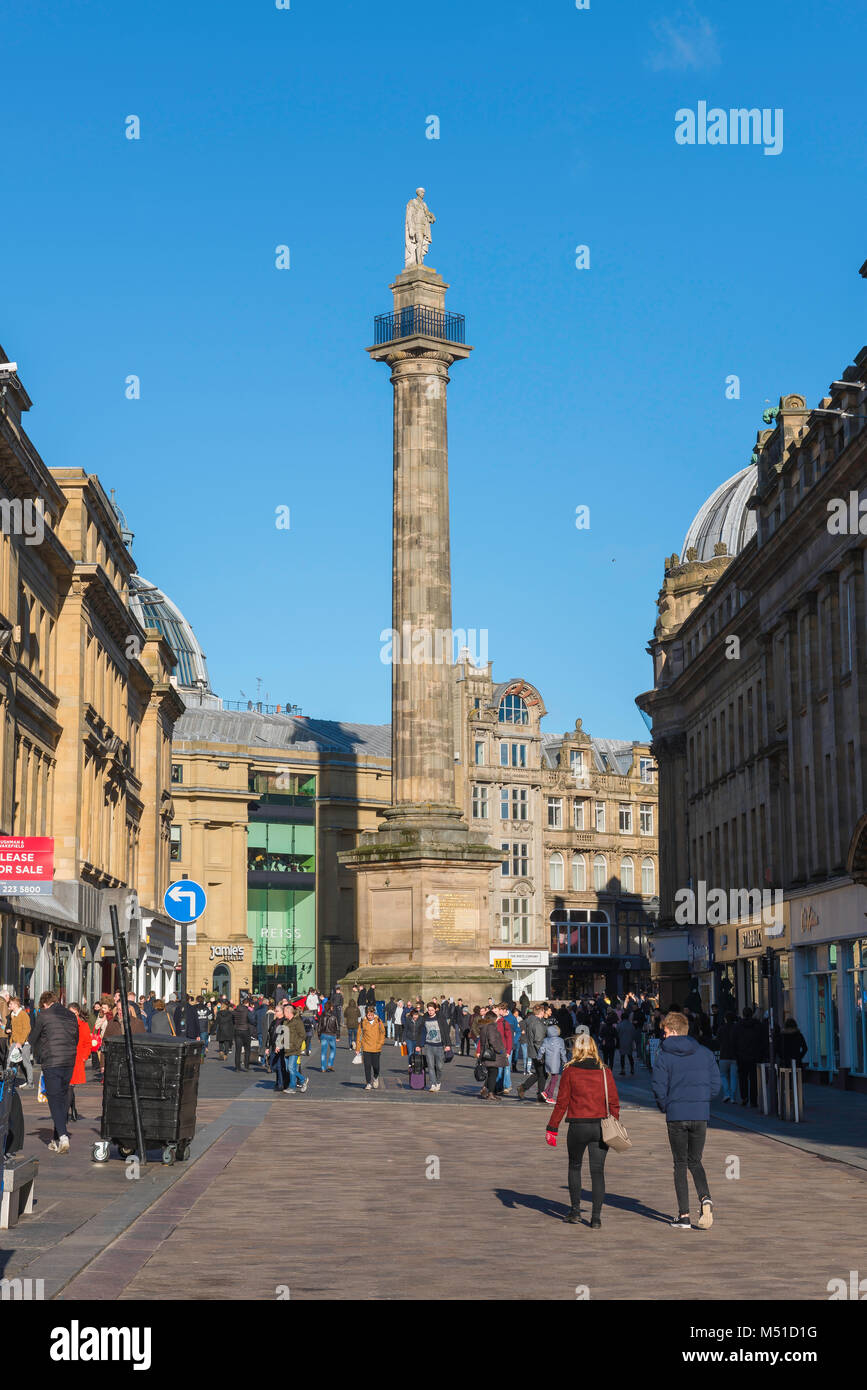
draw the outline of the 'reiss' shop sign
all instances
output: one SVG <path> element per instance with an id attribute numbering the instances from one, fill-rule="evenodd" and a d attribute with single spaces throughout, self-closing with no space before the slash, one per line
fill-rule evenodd
<path id="1" fill-rule="evenodd" d="M 53 894 L 54 851 L 54 839 L 50 837 L 2 837 L 0 841 L 0 894 L 16 894 L 33 896 Z"/>

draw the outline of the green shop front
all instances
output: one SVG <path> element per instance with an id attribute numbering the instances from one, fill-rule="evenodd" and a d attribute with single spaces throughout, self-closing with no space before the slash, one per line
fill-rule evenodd
<path id="1" fill-rule="evenodd" d="M 316 978 L 316 776 L 283 771 L 278 774 L 252 773 L 249 790 L 256 796 L 249 809 L 247 856 L 247 927 L 253 950 L 252 990 L 272 996 L 279 982 L 292 994 L 308 990 Z"/>

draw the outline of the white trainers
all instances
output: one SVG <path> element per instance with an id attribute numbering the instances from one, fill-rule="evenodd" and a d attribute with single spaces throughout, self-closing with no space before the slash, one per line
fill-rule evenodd
<path id="1" fill-rule="evenodd" d="M 61 1154 L 67 1154 L 70 1150 L 70 1143 L 68 1135 L 65 1135 L 60 1138 L 58 1145 L 57 1152 Z"/>
<path id="2" fill-rule="evenodd" d="M 364 1087 L 364 1091 L 369 1091 L 373 1089 L 372 1085 L 368 1082 Z"/>
<path id="3" fill-rule="evenodd" d="M 713 1223 L 713 1203 L 708 1197 L 701 1202 L 700 1214 L 697 1223 L 698 1229 L 709 1229 Z"/>
<path id="4" fill-rule="evenodd" d="M 59 1141 L 52 1139 L 47 1146 L 50 1151 L 55 1153 L 59 1151 Z"/>
<path id="5" fill-rule="evenodd" d="M 380 1079 L 377 1077 L 375 1077 L 372 1084 L 374 1089 L 378 1089 L 380 1084 Z"/>
<path id="6" fill-rule="evenodd" d="M 309 1079 L 305 1079 L 300 1085 L 299 1088 L 302 1093 L 306 1092 L 309 1084 Z"/>

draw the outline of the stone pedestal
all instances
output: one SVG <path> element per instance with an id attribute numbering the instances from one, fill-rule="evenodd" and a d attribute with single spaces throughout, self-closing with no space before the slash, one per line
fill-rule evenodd
<path id="1" fill-rule="evenodd" d="M 392 693 L 392 803 L 378 831 L 364 834 L 356 850 L 340 853 L 340 861 L 357 872 L 357 912 L 360 968 L 342 983 L 376 983 L 379 995 L 459 994 L 469 1003 L 502 995 L 504 977 L 489 968 L 489 897 L 491 872 L 502 856 L 482 835 L 471 833 L 455 803 L 451 687 L 452 652 L 447 420 L 448 368 L 471 353 L 444 310 L 446 284 L 432 267 L 406 268 L 392 285 L 394 312 L 390 339 L 368 348 L 371 358 L 389 365 L 394 393 L 393 608 Z"/>

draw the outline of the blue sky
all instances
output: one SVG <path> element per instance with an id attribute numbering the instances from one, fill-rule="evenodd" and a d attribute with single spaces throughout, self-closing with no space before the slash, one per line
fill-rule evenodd
<path id="1" fill-rule="evenodd" d="M 391 389 L 386 369 L 367 360 L 373 315 L 391 308 L 388 285 L 403 265 L 403 206 L 420 183 L 437 218 L 428 262 L 450 282 L 447 307 L 465 314 L 473 357 L 453 370 L 449 401 L 454 627 L 486 628 L 496 679 L 522 675 L 540 687 L 554 733 L 581 718 L 594 735 L 640 739 L 646 732 L 633 698 L 653 680 L 647 652 L 664 556 L 680 548 L 687 525 L 706 495 L 748 461 L 765 401 L 798 390 L 815 402 L 863 345 L 866 287 L 856 272 L 867 255 L 862 100 L 863 22 L 853 10 L 795 2 L 658 7 L 594 0 L 581 12 L 568 0 L 440 0 L 435 7 L 393 1 L 295 0 L 283 11 L 270 0 L 150 0 L 147 6 L 33 0 L 3 15 L 3 113 L 5 164 L 0 339 L 34 400 L 27 428 L 48 466 L 83 466 L 116 491 L 136 534 L 133 552 L 142 574 L 169 591 L 200 635 L 215 688 L 227 699 L 257 690 L 317 717 L 376 722 L 389 718 L 389 671 L 380 661 L 380 630 L 390 625 Z M 776 157 L 755 146 L 678 146 L 674 112 L 699 103 L 784 110 L 784 148 Z M 141 400 L 124 398 L 127 375 L 141 377 Z M 575 530 L 575 508 L 590 505 L 590 530 Z M 126 116 L 141 118 L 141 140 L 125 139 Z M 275 269 L 275 247 L 290 246 L 291 269 Z M 575 269 L 576 245 L 590 246 L 590 269 Z M 728 374 L 740 376 L 740 400 L 725 399 Z M 276 529 L 277 507 L 291 507 L 291 529 Z M 440 117 L 440 140 L 425 138 L 428 115 Z"/>

